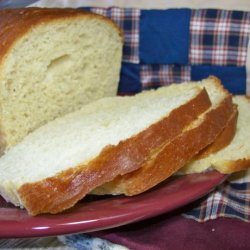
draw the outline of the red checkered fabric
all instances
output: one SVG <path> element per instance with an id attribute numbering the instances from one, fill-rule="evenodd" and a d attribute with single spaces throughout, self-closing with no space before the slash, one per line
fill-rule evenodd
<path id="1" fill-rule="evenodd" d="M 123 30 L 124 34 L 124 39 L 123 60 L 124 62 L 135 63 L 139 63 L 139 27 L 140 11 L 141 10 L 137 9 L 125 8 L 127 9 L 114 7 L 108 8 L 96 8 L 92 7 L 94 8 L 90 8 L 90 11 L 110 18 L 111 19 Z"/>
<path id="2" fill-rule="evenodd" d="M 192 10 L 190 26 L 190 41 L 189 62 L 193 65 L 197 64 L 220 65 L 243 66 L 246 64 L 247 49 L 250 32 L 250 12 L 234 11 L 207 9 L 199 9 L 197 10 Z"/>
<path id="3" fill-rule="evenodd" d="M 140 77 L 143 89 L 155 88 L 161 86 L 169 85 L 173 83 L 178 83 L 188 81 L 190 81 L 191 77 L 191 67 L 186 65 L 187 66 L 173 65 L 141 65 L 140 73 Z"/>
<path id="4" fill-rule="evenodd" d="M 235 218 L 248 222 L 250 222 L 250 182 L 240 183 L 234 183 L 227 181 L 222 184 L 216 188 L 216 190 L 211 193 L 206 197 L 193 204 L 194 208 L 190 210 L 183 214 L 185 217 L 195 219 L 196 221 L 203 222 L 220 217 L 224 217 Z"/>

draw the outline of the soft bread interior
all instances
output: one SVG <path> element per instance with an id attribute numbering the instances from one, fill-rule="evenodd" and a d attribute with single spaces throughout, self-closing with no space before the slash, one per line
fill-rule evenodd
<path id="1" fill-rule="evenodd" d="M 80 108 L 85 104 L 105 96 L 112 96 L 116 95 L 121 61 L 122 39 L 114 25 L 93 17 L 78 16 L 77 18 L 69 18 L 56 20 L 34 26 L 23 37 L 19 38 L 5 57 L 1 66 L 0 75 L 1 131 L 5 139 L 5 146 L 9 148 L 21 140 L 26 134 L 45 123 L 55 118 Z"/>
<path id="2" fill-rule="evenodd" d="M 238 117 L 237 128 L 236 133 L 231 143 L 226 147 L 217 152 L 213 153 L 202 159 L 196 160 L 191 162 L 186 166 L 180 170 L 181 174 L 195 173 L 204 171 L 212 166 L 220 171 L 225 173 L 229 173 L 234 170 L 231 166 L 231 163 L 236 162 L 237 166 L 237 161 L 242 160 L 250 160 L 250 150 L 249 146 L 250 136 L 250 128 L 249 130 L 250 117 L 249 110 L 250 106 L 250 102 L 248 98 L 244 96 L 233 96 L 233 101 L 238 107 Z M 241 162 L 238 162 L 238 165 L 241 165 Z M 248 164 L 250 165 L 250 161 Z"/>
<path id="3" fill-rule="evenodd" d="M 0 165 L 0 191 L 4 198 L 17 205 L 22 205 L 17 193 L 17 190 L 22 184 L 35 182 L 54 175 L 68 168 L 86 164 L 100 153 L 102 149 L 109 145 L 116 145 L 121 141 L 135 135 L 166 116 L 174 109 L 192 99 L 202 91 L 202 87 L 187 84 L 185 90 L 179 85 L 174 85 L 156 90 L 144 92 L 132 97 L 115 97 L 105 98 L 85 106 L 80 110 L 57 119 L 41 127 L 37 130 L 30 134 L 20 143 L 11 149 L 1 158 Z"/>

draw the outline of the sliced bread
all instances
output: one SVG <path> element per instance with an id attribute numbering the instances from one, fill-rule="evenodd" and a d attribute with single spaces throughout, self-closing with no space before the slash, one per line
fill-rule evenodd
<path id="1" fill-rule="evenodd" d="M 113 179 L 118 175 L 130 172 L 140 167 L 146 156 L 166 142 L 177 136 L 183 129 L 211 106 L 210 100 L 203 86 L 189 85 L 184 89 L 179 85 L 173 85 L 169 87 L 163 87 L 157 90 L 147 91 L 134 96 L 105 98 L 85 106 L 80 110 L 57 119 L 41 127 L 27 136 L 23 141 L 12 148 L 0 159 L 0 194 L 7 200 L 18 206 L 25 207 L 31 215 L 43 213 L 57 213 L 71 207 L 79 200 L 96 187 Z"/>
<path id="2" fill-rule="evenodd" d="M 115 96 L 117 92 L 122 50 L 122 34 L 118 27 L 110 20 L 102 16 L 78 10 L 69 9 L 28 8 L 24 9 L 10 9 L 0 10 L 0 133 L 0 154 L 22 140 L 29 132 L 55 118 L 75 110 L 92 101 L 107 96 Z"/>
<path id="3" fill-rule="evenodd" d="M 238 121 L 236 127 L 236 133 L 231 143 L 226 147 L 216 152 L 211 153 L 204 158 L 192 161 L 179 171 L 183 174 L 191 173 L 195 173 L 204 171 L 211 167 L 214 168 L 222 173 L 226 173 L 227 174 L 235 172 L 246 169 L 250 167 L 250 116 L 249 112 L 250 108 L 250 101 L 249 97 L 243 96 L 233 96 L 233 101 L 238 107 Z"/>
<path id="4" fill-rule="evenodd" d="M 235 135 L 236 131 L 237 122 L 238 114 L 238 109 L 236 104 L 234 104 L 233 111 L 225 127 L 222 132 L 218 135 L 214 142 L 213 142 L 198 153 L 193 159 L 194 160 L 202 159 L 211 154 L 217 152 L 222 149 L 229 145 L 233 139 Z"/>
<path id="5" fill-rule="evenodd" d="M 122 176 L 117 176 L 114 180 L 99 187 L 92 191 L 91 193 L 100 195 L 107 194 L 124 194 L 130 196 L 141 193 L 153 187 L 167 178 L 177 171 L 186 164 L 201 150 L 213 142 L 227 124 L 231 117 L 233 111 L 233 107 L 231 94 L 224 89 L 217 78 L 211 77 L 201 83 L 206 89 L 212 102 L 212 107 L 204 113 L 199 116 L 198 119 L 183 129 L 183 132 L 172 140 L 153 152 L 143 163 L 141 167 L 137 170 Z M 183 84 L 182 89 L 188 88 Z"/>

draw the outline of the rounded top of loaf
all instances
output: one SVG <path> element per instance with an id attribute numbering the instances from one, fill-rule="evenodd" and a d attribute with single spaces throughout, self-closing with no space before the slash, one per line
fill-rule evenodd
<path id="1" fill-rule="evenodd" d="M 30 30 L 36 26 L 62 19 L 75 18 L 79 18 L 94 19 L 102 21 L 113 27 L 115 32 L 117 32 L 119 37 L 123 40 L 123 33 L 121 29 L 110 19 L 100 15 L 82 10 L 77 9 L 65 8 L 35 8 L 6 9 L 0 10 L 0 63 L 5 56 L 15 43 L 20 38 Z"/>

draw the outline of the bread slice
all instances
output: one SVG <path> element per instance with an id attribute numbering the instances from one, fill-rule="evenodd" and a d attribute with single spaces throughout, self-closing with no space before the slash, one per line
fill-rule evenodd
<path id="1" fill-rule="evenodd" d="M 238 112 L 239 112 L 237 125 L 236 128 L 236 133 L 231 143 L 226 147 L 216 152 L 207 155 L 207 157 L 193 161 L 186 166 L 181 171 L 182 174 L 193 173 L 201 172 L 206 170 L 211 167 L 214 168 L 222 173 L 228 174 L 249 168 L 250 168 L 250 126 L 249 128 L 250 120 L 250 116 L 249 112 L 250 108 L 250 101 L 249 97 L 243 96 L 233 96 L 233 101 L 238 107 Z"/>
<path id="2" fill-rule="evenodd" d="M 50 9 L 29 8 L 25 9 L 12 9 L 0 10 L 0 132 L 0 155 L 6 149 L 8 149 L 23 139 L 29 132 L 55 118 L 78 109 L 87 103 L 106 96 L 115 96 L 117 92 L 122 50 L 122 34 L 116 25 L 110 20 L 102 16 L 72 9 Z"/>
<path id="3" fill-rule="evenodd" d="M 213 142 L 198 153 L 193 159 L 194 160 L 196 160 L 204 158 L 213 153 L 217 152 L 222 149 L 229 145 L 233 139 L 235 135 L 236 131 L 237 122 L 238 114 L 238 109 L 236 104 L 234 104 L 233 111 L 225 127 L 215 140 L 214 142 Z"/>
<path id="4" fill-rule="evenodd" d="M 79 200 L 96 187 L 115 178 L 119 174 L 124 174 L 139 168 L 147 155 L 167 141 L 179 134 L 183 129 L 212 105 L 205 89 L 201 86 L 188 85 L 184 90 L 180 85 L 173 85 L 169 87 L 163 87 L 157 90 L 147 91 L 134 96 L 105 98 L 85 106 L 80 110 L 57 119 L 41 127 L 29 135 L 20 143 L 8 151 L 0 160 L 0 194 L 7 200 L 18 206 L 25 207 L 31 215 L 42 213 L 57 213 L 71 207 Z"/>
<path id="5" fill-rule="evenodd" d="M 105 194 L 111 194 L 115 195 L 120 194 L 124 194 L 130 196 L 139 194 L 153 187 L 170 176 L 177 171 L 193 158 L 197 153 L 208 145 L 212 143 L 225 126 L 230 118 L 233 111 L 232 99 L 231 94 L 224 89 L 217 78 L 211 77 L 201 83 L 206 89 L 212 102 L 212 107 L 203 114 L 200 115 L 198 119 L 186 127 L 181 134 L 151 154 L 143 163 L 141 167 L 137 170 L 122 176 L 117 176 L 114 180 L 99 187 L 92 191 L 91 193 L 100 195 Z M 186 85 L 182 85 L 183 89 L 185 89 Z"/>

